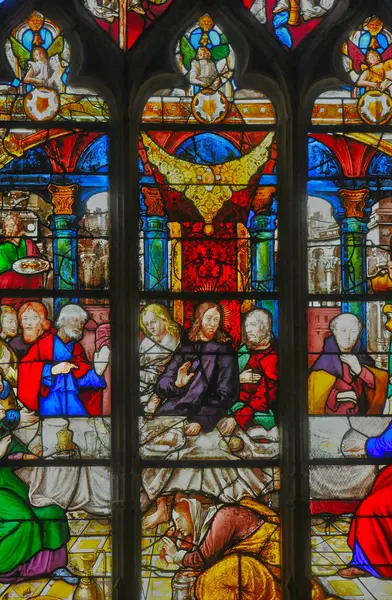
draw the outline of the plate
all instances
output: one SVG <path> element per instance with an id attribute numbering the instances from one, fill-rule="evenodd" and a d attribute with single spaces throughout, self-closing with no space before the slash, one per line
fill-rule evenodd
<path id="1" fill-rule="evenodd" d="M 62 458 L 66 459 L 71 458 L 75 456 L 75 449 L 72 449 L 74 450 L 55 452 L 52 456 L 56 458 Z"/>
<path id="2" fill-rule="evenodd" d="M 182 448 L 186 442 L 186 437 L 181 431 L 175 430 L 170 430 L 155 437 L 150 441 L 140 446 L 142 458 L 147 458 L 155 456 L 165 456 Z"/>
<path id="3" fill-rule="evenodd" d="M 49 269 L 50 263 L 45 259 L 37 257 L 27 257 L 17 260 L 12 266 L 13 270 L 18 273 L 24 275 L 33 275 L 41 273 Z"/>

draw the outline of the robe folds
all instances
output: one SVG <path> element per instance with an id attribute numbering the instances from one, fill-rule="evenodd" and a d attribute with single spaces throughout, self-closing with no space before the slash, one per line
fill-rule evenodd
<path id="1" fill-rule="evenodd" d="M 380 578 L 392 579 L 392 467 L 388 466 L 382 469 L 370 493 L 361 503 L 352 521 L 347 543 L 354 550 L 354 556 L 351 564 L 363 569 Z"/>
<path id="2" fill-rule="evenodd" d="M 183 567 L 193 569 L 211 565 L 198 577 L 195 588 L 195 600 L 240 600 L 277 600 L 281 598 L 279 578 L 280 574 L 280 536 L 279 519 L 275 512 L 264 505 L 245 497 L 238 506 L 227 506 L 219 509 L 209 524 L 209 529 L 200 545 L 200 549 L 193 552 L 184 553 Z"/>
<path id="3" fill-rule="evenodd" d="M 66 514 L 60 507 L 53 504 L 45 507 L 38 508 L 30 505 L 28 488 L 10 468 L 3 467 L 0 471 L 0 516 L 1 520 L 0 537 L 0 581 L 16 581 L 27 576 L 38 576 L 49 573 L 58 568 L 66 566 L 66 544 L 70 538 Z"/>
<path id="4" fill-rule="evenodd" d="M 227 415 L 230 407 L 238 401 L 239 395 L 239 377 L 237 357 L 232 346 L 231 342 L 219 342 L 215 340 L 207 341 L 188 342 L 180 346 L 158 380 L 156 387 L 156 393 L 164 401 L 157 411 L 156 416 L 172 415 L 177 416 L 186 416 L 190 422 L 200 423 L 203 433 L 212 431 L 220 419 Z M 188 373 L 194 373 L 194 377 L 182 388 L 178 388 L 175 384 L 179 368 L 187 361 L 191 363 Z"/>
<path id="5" fill-rule="evenodd" d="M 102 390 L 106 385 L 103 377 L 96 376 L 97 381 L 92 381 L 91 389 L 78 390 L 89 378 L 92 367 L 87 360 L 83 347 L 77 342 L 67 345 L 69 352 L 69 358 L 62 358 L 61 360 L 68 360 L 79 367 L 66 375 L 52 376 L 54 381 L 50 384 L 45 374 L 45 367 L 51 366 L 60 360 L 55 361 L 55 346 L 59 339 L 55 334 L 55 329 L 44 333 L 30 348 L 19 364 L 18 387 L 18 398 L 27 408 L 33 411 L 39 410 L 41 401 L 49 397 L 59 378 L 63 378 L 64 388 L 64 394 L 69 393 L 70 397 L 75 395 L 75 402 L 78 398 L 84 406 L 85 414 L 96 417 L 102 413 Z"/>
<path id="6" fill-rule="evenodd" d="M 334 338 L 331 334 L 325 341 L 323 351 L 312 367 L 309 377 L 308 386 L 309 413 L 314 415 L 321 414 L 382 414 L 385 402 L 388 380 L 388 372 L 375 367 L 373 359 L 363 350 L 361 342 L 358 340 L 351 353 L 357 357 L 362 368 L 361 373 L 357 377 L 352 375 L 347 365 L 340 360 L 340 352 Z M 354 391 L 358 400 L 357 404 L 350 401 L 338 402 L 337 393 L 346 391 Z"/>
<path id="7" fill-rule="evenodd" d="M 223 558 L 205 570 L 198 578 L 195 585 L 195 600 L 282 600 L 280 579 L 281 573 L 280 565 L 281 561 L 280 530 L 279 517 L 272 509 L 250 498 L 244 498 L 240 503 L 240 507 L 249 509 L 261 518 L 261 525 L 252 533 L 244 539 L 233 544 L 231 548 L 227 549 Z M 312 600 L 339 600 L 326 594 L 317 580 L 312 579 Z"/>
<path id="8" fill-rule="evenodd" d="M 239 365 L 240 371 L 250 370 L 261 376 L 257 383 L 240 383 L 240 401 L 230 409 L 239 426 L 245 431 L 254 424 L 266 426 L 264 419 L 268 414 L 272 427 L 274 423 L 274 415 L 277 411 L 278 371 L 278 357 L 274 344 L 265 350 L 248 351 L 245 345 L 239 351 Z"/>

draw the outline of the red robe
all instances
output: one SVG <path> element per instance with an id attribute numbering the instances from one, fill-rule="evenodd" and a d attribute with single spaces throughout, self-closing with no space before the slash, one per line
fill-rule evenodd
<path id="1" fill-rule="evenodd" d="M 39 410 L 39 398 L 48 396 L 50 389 L 51 388 L 42 384 L 42 372 L 45 364 L 53 362 L 55 329 L 44 333 L 30 348 L 19 364 L 18 377 L 18 399 L 29 409 L 35 411 Z M 79 397 L 89 415 L 94 416 L 98 416 L 102 414 L 102 390 L 88 390 L 80 392 Z M 72 375 L 77 379 L 82 377 L 93 368 L 88 361 L 84 350 L 80 343 L 76 342 L 74 344 L 72 362 L 79 368 L 72 370 Z"/>
<path id="2" fill-rule="evenodd" d="M 246 405 L 237 411 L 234 416 L 241 428 L 245 430 L 251 426 L 254 416 L 256 412 L 267 413 L 271 410 L 276 411 L 278 371 L 278 359 L 276 350 L 271 347 L 265 350 L 259 350 L 252 353 L 246 365 L 245 370 L 249 369 L 262 376 L 257 384 L 245 383 L 240 383 L 240 401 Z"/>
<path id="3" fill-rule="evenodd" d="M 391 579 L 392 575 L 392 466 L 388 466 L 381 471 L 370 493 L 361 503 L 352 522 L 348 539 L 349 546 L 354 549 L 355 542 L 358 542 L 370 564 L 382 578 Z"/>

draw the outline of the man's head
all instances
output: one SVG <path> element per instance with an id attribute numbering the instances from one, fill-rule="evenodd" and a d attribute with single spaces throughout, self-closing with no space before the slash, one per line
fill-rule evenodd
<path id="1" fill-rule="evenodd" d="M 2 222 L 2 229 L 4 237 L 16 237 L 20 236 L 23 232 L 23 225 L 21 217 L 19 212 L 15 211 L 10 211 L 4 218 Z"/>
<path id="2" fill-rule="evenodd" d="M 375 50 L 369 50 L 366 54 L 366 61 L 369 66 L 373 66 L 379 64 L 381 61 L 381 57 L 379 53 Z"/>
<path id="3" fill-rule="evenodd" d="M 18 314 L 19 323 L 22 329 L 23 340 L 28 344 L 32 344 L 46 331 L 50 329 L 51 324 L 47 317 L 47 309 L 41 302 L 27 302 L 20 307 Z"/>
<path id="4" fill-rule="evenodd" d="M 168 333 L 173 336 L 179 336 L 179 327 L 173 320 L 166 306 L 157 303 L 153 303 L 143 308 L 140 315 L 140 328 L 144 334 L 156 341 L 161 341 L 166 334 Z"/>
<path id="5" fill-rule="evenodd" d="M 0 336 L 2 339 L 15 338 L 18 332 L 18 321 L 17 314 L 16 310 L 12 307 L 7 305 L 2 305 L 0 309 L 0 323 L 1 327 Z"/>
<path id="6" fill-rule="evenodd" d="M 219 342 L 226 342 L 230 340 L 230 337 L 220 328 L 223 321 L 221 305 L 211 302 L 204 302 L 197 307 L 195 314 L 195 318 L 189 333 L 189 339 L 192 341 L 202 340 L 207 341 L 214 339 Z"/>
<path id="7" fill-rule="evenodd" d="M 80 306 L 75 304 L 68 304 L 61 309 L 56 321 L 56 329 L 57 327 L 59 337 L 64 341 L 78 341 L 82 339 L 83 335 L 84 327 L 89 318 L 87 311 Z"/>
<path id="8" fill-rule="evenodd" d="M 243 330 L 244 334 L 244 341 L 249 349 L 264 349 L 269 347 L 273 338 L 272 327 L 272 317 L 270 313 L 263 309 L 255 309 L 247 313 L 244 322 Z"/>
<path id="9" fill-rule="evenodd" d="M 336 341 L 338 347 L 341 352 L 351 352 L 359 338 L 362 329 L 362 325 L 359 319 L 354 314 L 348 313 L 341 314 L 332 319 L 330 323 L 330 329 Z"/>
<path id="10" fill-rule="evenodd" d="M 175 525 L 176 530 L 180 535 L 182 539 L 189 538 L 187 537 L 193 536 L 194 530 L 194 526 L 193 521 L 191 516 L 190 505 L 186 499 L 182 499 L 182 500 L 176 503 L 172 512 L 172 518 Z"/>

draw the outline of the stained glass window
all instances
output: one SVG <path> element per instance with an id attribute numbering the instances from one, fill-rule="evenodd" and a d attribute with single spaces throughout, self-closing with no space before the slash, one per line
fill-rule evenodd
<path id="1" fill-rule="evenodd" d="M 125 51 L 132 47 L 133 45 L 143 33 L 147 29 L 169 8 L 172 0 L 77 0 L 82 2 L 87 10 L 91 13 L 98 25 L 118 44 L 121 49 Z"/>
<path id="2" fill-rule="evenodd" d="M 0 600 L 158 600 L 392 600 L 392 536 L 391 532 L 392 330 L 392 7 L 381 0 L 238 0 L 191 3 L 184 0 L 61 0 L 44 1 L 0 0 L 1 43 L 0 64 Z"/>
<path id="3" fill-rule="evenodd" d="M 390 302 L 391 220 L 390 207 L 391 185 L 390 133 L 380 126 L 387 125 L 392 115 L 390 89 L 392 62 L 392 33 L 378 15 L 372 15 L 355 27 L 341 46 L 341 64 L 347 76 L 347 85 L 322 93 L 315 102 L 312 122 L 314 127 L 309 134 L 308 213 L 309 305 L 308 349 L 309 353 L 310 485 L 312 524 L 312 570 L 328 593 L 339 599 L 392 597 L 390 542 L 389 524 L 392 516 L 390 497 L 390 465 L 391 397 L 390 328 L 392 309 Z"/>
<path id="4" fill-rule="evenodd" d="M 278 356 L 277 352 L 278 310 L 275 270 L 277 248 L 277 192 L 275 112 L 272 102 L 259 91 L 242 89 L 236 85 L 236 56 L 227 36 L 210 15 L 204 14 L 180 36 L 175 48 L 176 63 L 184 78 L 185 88 L 157 90 L 144 107 L 139 144 L 140 218 L 140 411 L 139 428 L 140 457 L 151 464 L 142 471 L 141 482 L 143 599 L 189 597 L 193 588 L 201 598 L 214 586 L 216 598 L 224 598 L 253 578 L 252 591 L 255 598 L 265 586 L 273 594 L 280 589 L 279 468 Z M 246 467 L 245 460 L 263 461 L 266 469 Z M 171 461 L 172 467 L 160 467 L 161 461 Z M 208 468 L 207 461 L 215 461 L 217 468 Z M 219 562 L 225 547 L 227 557 Z M 215 538 L 215 549 L 207 549 Z M 256 559 L 258 546 L 264 548 Z M 234 465 L 240 458 L 243 468 Z"/>
<path id="5" fill-rule="evenodd" d="M 0 85 L 0 177 L 0 462 L 1 527 L 0 532 L 0 594 L 2 598 L 31 597 L 63 600 L 83 598 L 111 598 L 111 470 L 110 327 L 109 274 L 108 138 L 104 123 L 109 119 L 108 105 L 94 90 L 70 84 L 73 62 L 71 48 L 63 32 L 54 21 L 35 10 L 6 34 L 5 55 L 14 78 Z"/>
<path id="6" fill-rule="evenodd" d="M 338 0 L 242 0 L 244 5 L 261 24 L 266 24 L 269 30 L 274 33 L 278 40 L 286 50 L 292 50 L 314 29 L 338 2 Z"/>

